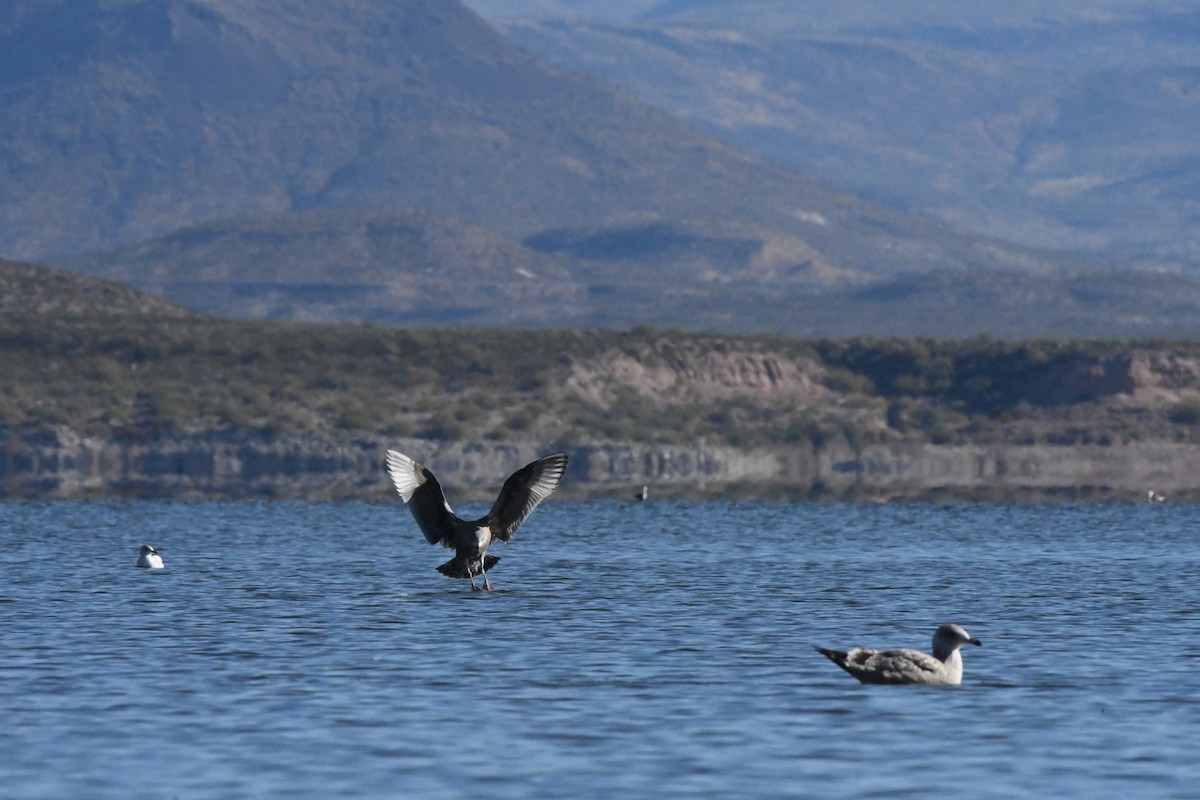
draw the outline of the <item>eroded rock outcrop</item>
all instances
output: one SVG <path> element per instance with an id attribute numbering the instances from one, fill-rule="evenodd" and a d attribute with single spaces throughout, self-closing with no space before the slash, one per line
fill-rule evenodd
<path id="1" fill-rule="evenodd" d="M 567 449 L 572 459 L 564 489 L 575 496 L 621 494 L 629 487 L 650 483 L 660 496 L 812 496 L 878 499 L 936 496 L 1011 498 L 1056 496 L 1089 499 L 1141 499 L 1149 486 L 1180 500 L 1195 495 L 1193 476 L 1200 473 L 1200 448 L 1163 441 L 1107 446 L 938 445 L 905 441 L 853 447 L 843 440 L 814 445 L 741 449 L 723 446 L 685 446 L 632 443 L 601 443 L 567 446 L 551 443 L 463 443 L 408 439 L 293 437 L 278 438 L 225 434 L 165 438 L 148 442 L 86 437 L 65 430 L 57 433 L 9 433 L 0 440 L 0 490 L 4 495 L 73 498 L 104 496 L 204 497 L 385 498 L 391 492 L 382 465 L 386 448 L 400 448 L 431 468 L 463 499 L 489 499 L 503 475 L 553 449 Z"/>

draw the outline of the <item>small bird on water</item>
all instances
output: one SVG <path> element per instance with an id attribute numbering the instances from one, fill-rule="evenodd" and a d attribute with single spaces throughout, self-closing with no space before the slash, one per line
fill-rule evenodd
<path id="1" fill-rule="evenodd" d="M 960 685 L 962 678 L 963 664 L 959 649 L 967 644 L 981 645 L 980 640 L 972 637 L 960 626 L 948 623 L 940 626 L 933 635 L 933 655 L 910 649 L 879 650 L 858 648 L 845 652 L 816 647 L 818 651 L 863 683 L 880 684 Z"/>
<path id="2" fill-rule="evenodd" d="M 156 569 L 164 568 L 164 562 L 159 552 L 152 546 L 144 543 L 140 548 L 140 554 L 137 563 L 137 567 Z"/>
<path id="3" fill-rule="evenodd" d="M 436 568 L 446 577 L 470 579 L 472 590 L 479 591 L 473 577 L 481 574 L 485 591 L 493 590 L 486 572 L 501 559 L 486 552 L 494 539 L 507 542 L 537 506 L 558 488 L 569 460 L 565 453 L 555 453 L 528 464 L 508 477 L 490 511 L 478 520 L 465 520 L 457 516 L 446 501 L 443 490 L 433 473 L 411 458 L 397 451 L 388 450 L 386 456 L 387 469 L 394 485 L 428 542 L 455 549 L 455 557 Z"/>

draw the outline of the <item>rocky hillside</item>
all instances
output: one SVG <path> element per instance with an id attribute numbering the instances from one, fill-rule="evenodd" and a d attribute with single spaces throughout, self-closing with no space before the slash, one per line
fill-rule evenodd
<path id="1" fill-rule="evenodd" d="M 625 494 L 631 486 L 650 483 L 657 495 L 836 497 L 1130 497 L 1152 486 L 1177 498 L 1199 497 L 1200 351 L 1197 345 L 1036 341 L 880 339 L 819 340 L 701 335 L 647 328 L 628 331 L 427 330 L 107 316 L 0 316 L 0 371 L 7 381 L 0 402 L 0 490 L 10 496 L 152 495 L 189 496 L 387 496 L 380 463 L 386 446 L 405 446 L 467 490 L 492 491 L 493 476 L 546 448 L 566 448 L 575 458 L 567 491 L 576 495 Z"/>
<path id="2" fill-rule="evenodd" d="M 139 245 L 68 261 L 70 269 L 99 274 L 214 315 L 246 319 L 285 319 L 315 321 L 356 321 L 400 324 L 519 324 L 529 326 L 568 325 L 580 322 L 590 273 L 575 262 L 527 249 L 490 230 L 448 218 L 403 211 L 312 211 L 242 217 L 185 229 Z"/>
<path id="3" fill-rule="evenodd" d="M 670 446 L 641 443 L 562 444 L 535 441 L 466 443 L 424 439 L 291 437 L 165 437 L 148 443 L 60 432 L 50 435 L 8 436 L 0 445 L 0 496 L 51 498 L 131 497 L 363 499 L 397 502 L 383 468 L 384 449 L 396 448 L 420 458 L 464 502 L 489 502 L 504 475 L 555 448 L 566 448 L 572 461 L 557 499 L 601 497 L 630 499 L 643 484 L 652 499 L 728 497 L 737 499 L 860 500 L 1118 501 L 1145 502 L 1149 490 L 1171 502 L 1200 502 L 1195 476 L 1200 469 L 1200 451 L 1192 445 L 1154 442 L 1075 446 L 1041 445 L 940 445 L 912 442 L 739 448 L 717 445 Z"/>
<path id="4" fill-rule="evenodd" d="M 88 317 L 101 316 L 174 318 L 178 319 L 199 318 L 198 313 L 116 283 L 30 264 L 0 259 L 0 316 Z"/>

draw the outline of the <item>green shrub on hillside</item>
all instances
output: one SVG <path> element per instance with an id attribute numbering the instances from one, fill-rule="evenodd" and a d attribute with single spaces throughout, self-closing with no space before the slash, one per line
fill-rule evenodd
<path id="1" fill-rule="evenodd" d="M 807 342 L 771 337 L 734 338 L 641 327 L 630 331 L 410 330 L 358 325 L 337 326 L 212 320 L 138 321 L 0 317 L 0 426 L 67 427 L 90 433 L 116 432 L 142 438 L 207 429 L 248 429 L 274 436 L 327 432 L 482 439 L 605 440 L 746 446 L 822 444 L 840 440 L 859 445 L 880 438 L 914 438 L 935 441 L 1119 442 L 1145 438 L 1200 439 L 1200 403 L 1185 400 L 1167 411 L 1048 402 L 1042 389 L 1057 377 L 1130 352 L 1129 344 L 1040 341 L 873 339 Z M 606 377 L 601 368 L 616 353 L 685 375 L 696 354 L 762 354 L 817 378 L 828 391 L 816 406 L 800 407 L 793 396 L 749 389 L 707 396 L 686 386 L 664 392 Z M 594 372 L 603 401 L 569 389 L 580 368 Z M 1200 345 L 1175 344 L 1170 351 L 1195 358 Z"/>
<path id="2" fill-rule="evenodd" d="M 1188 400 L 1175 404 L 1168 413 L 1169 420 L 1177 425 L 1194 426 L 1200 425 L 1200 401 L 1194 400 Z"/>

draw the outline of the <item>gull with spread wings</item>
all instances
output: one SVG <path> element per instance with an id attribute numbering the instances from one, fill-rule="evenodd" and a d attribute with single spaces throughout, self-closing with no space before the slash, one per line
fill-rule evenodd
<path id="1" fill-rule="evenodd" d="M 508 477 L 490 511 L 478 520 L 464 520 L 456 515 L 447 502 L 441 486 L 432 472 L 408 456 L 394 450 L 388 450 L 386 456 L 387 469 L 394 485 L 428 542 L 455 549 L 455 556 L 437 568 L 444 576 L 471 580 L 472 589 L 478 591 L 474 576 L 482 575 L 484 590 L 493 589 L 486 572 L 500 560 L 498 556 L 488 555 L 487 550 L 494 540 L 507 542 L 537 506 L 557 488 L 566 470 L 568 458 L 565 453 L 555 453 L 528 464 Z"/>

